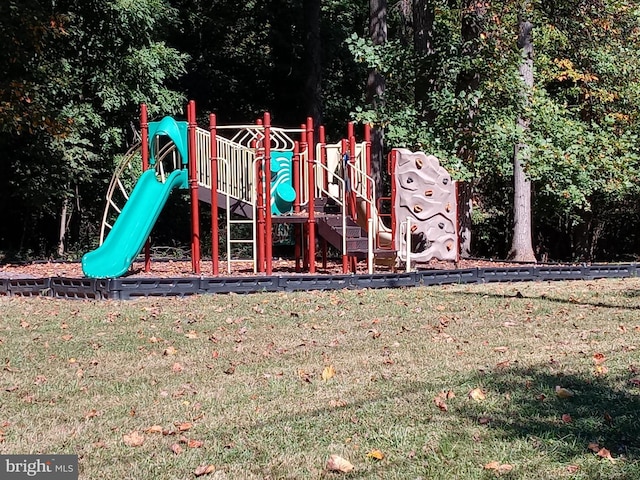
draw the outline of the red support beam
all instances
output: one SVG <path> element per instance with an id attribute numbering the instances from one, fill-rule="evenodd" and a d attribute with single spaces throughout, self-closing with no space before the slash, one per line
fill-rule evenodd
<path id="1" fill-rule="evenodd" d="M 148 121 L 148 113 L 146 104 L 142 103 L 141 106 L 140 118 L 141 134 L 141 143 L 142 169 L 144 173 L 149 167 L 149 154 Z M 151 265 L 150 244 L 150 239 L 147 237 L 144 248 L 144 271 L 149 273 Z"/>
<path id="2" fill-rule="evenodd" d="M 265 271 L 265 223 L 264 196 L 263 173 L 263 157 L 264 159 L 263 149 L 258 147 L 257 143 L 254 139 L 251 143 L 252 150 L 256 151 L 256 156 L 258 160 L 255 165 L 256 193 L 256 236 L 255 243 L 257 262 L 257 271 L 261 273 Z"/>
<path id="3" fill-rule="evenodd" d="M 218 212 L 218 175 L 217 152 L 217 128 L 216 115 L 211 113 L 209 117 L 210 145 L 210 158 L 211 204 L 211 221 L 212 263 L 212 275 L 219 275 L 219 235 Z"/>
<path id="4" fill-rule="evenodd" d="M 272 275 L 273 243 L 272 220 L 271 201 L 271 120 L 270 115 L 267 111 L 264 115 L 264 141 L 265 163 L 264 162 L 265 177 L 265 238 L 266 275 Z"/>
<path id="5" fill-rule="evenodd" d="M 191 245 L 192 269 L 195 274 L 200 274 L 200 241 L 198 183 L 196 152 L 196 130 L 197 126 L 196 121 L 196 110 L 195 103 L 192 99 L 188 104 L 187 111 L 188 133 L 188 153 L 189 185 L 191 201 L 191 224 L 192 236 Z"/>
<path id="6" fill-rule="evenodd" d="M 313 119 L 308 116 L 306 124 L 306 130 L 308 150 L 308 160 L 309 170 L 308 174 L 309 180 L 309 212 L 308 227 L 309 243 L 308 247 L 309 257 L 309 273 L 315 273 L 315 249 L 316 236 L 315 227 L 315 181 L 314 158 L 314 138 Z"/>

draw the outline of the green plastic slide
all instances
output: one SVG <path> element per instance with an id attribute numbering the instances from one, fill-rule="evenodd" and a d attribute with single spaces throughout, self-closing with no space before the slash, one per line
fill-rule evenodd
<path id="1" fill-rule="evenodd" d="M 186 188 L 188 184 L 187 169 L 173 171 L 162 184 L 157 178 L 155 170 L 151 169 L 143 173 L 138 180 L 129 198 L 104 242 L 99 248 L 84 255 L 82 259 L 82 268 L 85 276 L 93 278 L 114 278 L 124 275 L 142 248 L 161 212 L 172 190 L 177 187 Z"/>

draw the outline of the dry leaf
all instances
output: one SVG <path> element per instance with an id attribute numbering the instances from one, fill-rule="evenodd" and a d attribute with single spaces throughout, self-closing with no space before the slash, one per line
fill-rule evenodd
<path id="1" fill-rule="evenodd" d="M 599 444 L 595 442 L 592 442 L 588 444 L 588 449 L 595 453 L 597 453 L 600 449 L 600 448 Z"/>
<path id="2" fill-rule="evenodd" d="M 326 381 L 334 377 L 335 373 L 336 373 L 334 367 L 331 365 L 328 366 L 323 369 L 322 374 L 322 381 Z"/>
<path id="3" fill-rule="evenodd" d="M 179 362 L 175 362 L 172 367 L 172 371 L 175 373 L 179 373 L 183 371 L 184 369 L 184 367 Z"/>
<path id="4" fill-rule="evenodd" d="M 599 376 L 606 375 L 608 372 L 608 367 L 604 365 L 596 365 L 595 370 L 595 374 Z"/>
<path id="5" fill-rule="evenodd" d="M 194 475 L 197 477 L 209 474 L 215 471 L 215 466 L 210 464 L 205 464 L 198 466 L 194 471 Z"/>
<path id="6" fill-rule="evenodd" d="M 174 355 L 177 353 L 177 349 L 171 345 L 164 350 L 163 355 L 166 356 Z"/>
<path id="7" fill-rule="evenodd" d="M 187 443 L 188 448 L 200 448 L 202 447 L 204 443 L 203 442 L 198 440 L 190 439 Z"/>
<path id="8" fill-rule="evenodd" d="M 495 461 L 494 461 L 487 463 L 484 467 L 484 469 L 489 470 L 493 470 L 497 472 L 495 473 L 501 474 L 510 472 L 513 468 L 513 466 L 509 464 L 500 464 L 502 463 Z"/>
<path id="9" fill-rule="evenodd" d="M 126 445 L 130 447 L 137 447 L 143 445 L 145 439 L 144 435 L 142 435 L 137 431 L 133 431 L 128 434 L 123 435 L 123 440 Z"/>
<path id="10" fill-rule="evenodd" d="M 90 419 L 98 416 L 99 414 L 99 412 L 95 409 L 91 409 L 86 415 L 85 413 L 85 419 Z"/>
<path id="11" fill-rule="evenodd" d="M 367 457 L 379 460 L 382 460 L 385 456 L 383 452 L 377 449 L 374 449 L 367 453 Z"/>
<path id="12" fill-rule="evenodd" d="M 434 398 L 434 404 L 442 411 L 446 412 L 448 411 L 448 407 L 445 402 L 441 393 Z"/>
<path id="13" fill-rule="evenodd" d="M 579 470 L 579 466 L 575 465 L 568 465 L 566 469 L 568 473 L 574 474 L 575 473 Z"/>
<path id="14" fill-rule="evenodd" d="M 183 448 L 177 443 L 175 443 L 170 446 L 170 450 L 175 454 L 178 455 L 182 453 L 183 452 Z"/>
<path id="15" fill-rule="evenodd" d="M 352 464 L 347 460 L 338 455 L 333 454 L 335 455 L 331 455 L 326 465 L 326 469 L 330 471 L 340 472 L 343 473 L 347 473 L 351 472 L 354 468 L 353 464 Z"/>
<path id="16" fill-rule="evenodd" d="M 476 401 L 481 401 L 485 399 L 486 397 L 485 393 L 480 389 L 478 388 L 474 388 L 476 389 L 471 390 L 468 395 L 469 397 L 470 398 Z"/>
<path id="17" fill-rule="evenodd" d="M 157 433 L 162 434 L 163 432 L 163 427 L 159 425 L 154 425 L 144 430 L 145 433 Z"/>
<path id="18" fill-rule="evenodd" d="M 602 448 L 596 453 L 598 457 L 599 457 L 613 461 L 613 459 L 609 450 L 605 448 Z"/>
<path id="19" fill-rule="evenodd" d="M 595 353 L 593 356 L 594 363 L 597 365 L 602 364 L 606 359 L 605 355 L 601 353 Z"/>
<path id="20" fill-rule="evenodd" d="M 574 392 L 566 388 L 564 388 L 560 386 L 556 386 L 555 389 L 556 394 L 559 398 L 563 398 L 564 399 L 573 397 L 575 395 Z"/>
<path id="21" fill-rule="evenodd" d="M 178 431 L 182 432 L 190 430 L 193 426 L 193 424 L 189 422 L 184 422 L 180 423 L 176 423 L 174 424 L 178 429 Z"/>
<path id="22" fill-rule="evenodd" d="M 570 423 L 572 422 L 572 418 L 570 414 L 563 414 L 561 418 L 564 424 L 565 423 Z"/>

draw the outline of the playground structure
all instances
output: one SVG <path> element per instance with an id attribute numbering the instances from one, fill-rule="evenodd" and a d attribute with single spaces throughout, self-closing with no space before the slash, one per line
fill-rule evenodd
<path id="1" fill-rule="evenodd" d="M 220 234 L 218 222 L 218 209 L 226 210 L 225 239 L 226 274 L 232 274 L 234 262 L 252 262 L 254 273 L 273 275 L 274 229 L 285 226 L 292 232 L 296 272 L 315 273 L 319 246 L 322 265 L 326 268 L 328 245 L 341 253 L 343 273 L 355 272 L 358 260 L 366 260 L 368 273 L 372 273 L 377 263 L 411 266 L 411 262 L 425 262 L 431 259 L 458 260 L 456 185 L 435 157 L 402 149 L 393 149 L 388 158 L 388 172 L 391 180 L 390 197 L 375 198 L 371 166 L 370 128 L 365 124 L 363 141 L 356 142 L 353 122 L 349 124 L 346 138 L 335 144 L 327 144 L 323 126 L 318 129 L 319 142 L 315 144 L 311 118 L 298 128 L 286 129 L 272 126 L 269 113 L 252 125 L 217 125 L 215 114 L 210 114 L 208 129 L 197 126 L 195 102 L 188 103 L 186 122 L 167 117 L 157 122 L 148 122 L 146 106 L 141 107 L 141 142 L 124 157 L 114 175 L 108 191 L 99 247 L 82 258 L 83 273 L 90 278 L 115 278 L 124 275 L 140 252 L 144 250 L 146 272 L 150 269 L 149 235 L 173 189 L 188 189 L 191 203 L 191 257 L 193 274 L 201 275 L 201 262 L 199 202 L 209 203 L 211 210 L 211 274 L 220 275 Z M 138 160 L 142 169 L 132 190 L 123 180 L 125 173 Z M 117 194 L 123 197 L 123 207 L 114 200 Z"/>

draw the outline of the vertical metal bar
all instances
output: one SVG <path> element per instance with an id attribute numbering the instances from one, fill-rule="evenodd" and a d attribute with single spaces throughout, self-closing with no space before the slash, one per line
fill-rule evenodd
<path id="1" fill-rule="evenodd" d="M 308 150 L 309 182 L 309 205 L 308 209 L 309 213 L 308 226 L 309 243 L 308 247 L 309 255 L 309 272 L 314 274 L 316 270 L 315 263 L 315 255 L 316 249 L 315 244 L 316 240 L 315 219 L 315 181 L 314 152 L 314 138 L 313 119 L 309 117 L 307 118 L 306 129 Z"/>
<path id="2" fill-rule="evenodd" d="M 210 161 L 211 169 L 210 173 L 211 199 L 211 231 L 212 253 L 212 275 L 219 275 L 219 235 L 218 212 L 218 172 L 217 149 L 217 130 L 216 115 L 211 113 L 209 117 L 210 147 Z"/>
<path id="3" fill-rule="evenodd" d="M 195 101 L 191 100 L 188 104 L 187 110 L 188 132 L 188 149 L 189 181 L 191 204 L 191 220 L 192 238 L 191 245 L 192 269 L 195 274 L 200 274 L 200 244 L 198 190 L 196 152 L 196 114 Z"/>
<path id="4" fill-rule="evenodd" d="M 142 169 L 144 173 L 149 167 L 149 149 L 148 126 L 148 113 L 146 104 L 142 103 L 141 106 L 140 121 L 141 131 Z M 144 271 L 149 272 L 151 267 L 150 244 L 150 238 L 146 239 L 144 249 Z"/>
<path id="5" fill-rule="evenodd" d="M 266 268 L 266 274 L 271 276 L 272 272 L 273 242 L 272 223 L 271 198 L 271 122 L 270 115 L 267 111 L 264 115 L 264 133 L 265 137 L 264 141 L 265 163 L 264 161 L 265 185 L 265 246 Z"/>

